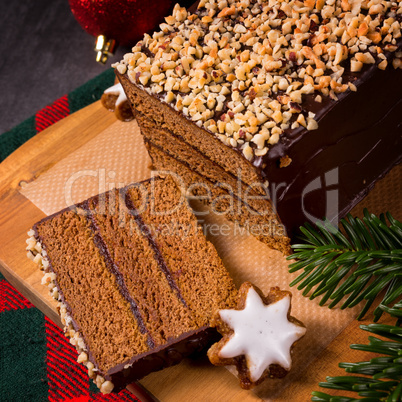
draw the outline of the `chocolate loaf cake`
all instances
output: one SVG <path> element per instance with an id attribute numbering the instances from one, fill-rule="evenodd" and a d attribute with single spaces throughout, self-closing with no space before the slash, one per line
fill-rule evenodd
<path id="1" fill-rule="evenodd" d="M 162 168 L 170 169 L 169 160 L 187 164 L 182 175 L 188 175 L 188 168 L 213 183 L 225 183 L 233 194 L 233 180 L 239 180 L 242 191 L 241 201 L 245 201 L 244 189 L 249 189 L 248 195 L 259 196 L 257 210 L 276 230 L 280 225 L 279 219 L 274 220 L 272 212 L 272 202 L 290 235 L 294 235 L 301 224 L 326 217 L 334 220 L 344 215 L 365 196 L 374 183 L 401 160 L 401 128 L 400 124 L 402 75 L 401 28 L 402 2 L 371 0 L 345 0 L 225 1 L 201 0 L 193 13 L 177 6 L 153 36 L 146 35 L 121 62 L 115 64 L 116 73 L 126 93 L 150 149 L 158 149 L 166 154 Z M 279 244 L 273 235 L 262 240 L 274 247 Z M 282 249 L 288 241 L 283 237 Z"/>
<path id="2" fill-rule="evenodd" d="M 43 283 L 48 284 L 52 294 L 57 300 L 66 335 L 79 352 L 78 361 L 86 365 L 90 376 L 104 393 L 116 391 L 149 373 L 177 363 L 183 358 L 206 347 L 217 333 L 210 327 L 211 316 L 219 309 L 234 306 L 237 290 L 212 245 L 206 239 L 180 190 L 170 177 L 153 179 L 99 195 L 46 218 L 34 225 L 28 241 L 28 255 L 44 269 Z"/>

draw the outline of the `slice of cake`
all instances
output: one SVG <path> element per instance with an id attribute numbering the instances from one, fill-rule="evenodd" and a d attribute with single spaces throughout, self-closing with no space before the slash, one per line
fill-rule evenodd
<path id="1" fill-rule="evenodd" d="M 240 199 L 250 206 L 250 196 L 259 197 L 257 206 L 253 206 L 263 218 L 257 218 L 276 229 L 264 241 L 274 248 L 281 244 L 274 235 L 279 232 L 280 220 L 273 217 L 271 202 L 275 205 L 281 220 L 293 235 L 304 221 L 342 216 L 364 197 L 377 180 L 402 159 L 400 130 L 402 73 L 401 30 L 402 2 L 373 0 L 305 0 L 265 1 L 201 0 L 194 12 L 176 6 L 173 13 L 153 36 L 146 35 L 121 62 L 115 65 L 117 75 L 130 101 L 157 168 L 177 170 L 169 161 L 182 165 L 181 175 L 199 174 L 212 186 L 224 183 L 229 194 L 241 189 Z M 287 240 L 283 235 L 281 249 L 285 247 Z M 227 215 L 230 219 L 237 220 L 237 214 Z M 233 187 L 233 180 L 240 182 L 238 187 Z M 271 201 L 265 196 L 268 188 Z"/>
<path id="2" fill-rule="evenodd" d="M 86 365 L 90 376 L 104 393 L 116 391 L 149 373 L 177 363 L 183 358 L 207 346 L 216 333 L 209 325 L 215 310 L 234 306 L 237 291 L 212 244 L 206 240 L 182 193 L 170 177 L 152 179 L 93 197 L 74 207 L 68 208 L 38 222 L 29 233 L 31 237 L 28 241 L 28 255 L 44 269 L 43 283 L 47 283 L 53 296 L 59 302 L 58 306 L 66 334 L 79 353 L 78 361 Z"/>

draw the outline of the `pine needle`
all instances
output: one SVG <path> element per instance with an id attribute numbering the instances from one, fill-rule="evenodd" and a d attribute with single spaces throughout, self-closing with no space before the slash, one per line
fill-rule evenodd
<path id="1" fill-rule="evenodd" d="M 301 228 L 303 243 L 293 245 L 294 254 L 287 258 L 296 260 L 289 265 L 289 272 L 303 271 L 289 286 L 298 285 L 298 289 L 303 291 L 303 295 L 311 298 L 322 297 L 319 305 L 324 305 L 330 299 L 329 308 L 333 308 L 342 302 L 341 308 L 352 308 L 365 299 L 366 303 L 357 319 L 362 319 L 380 292 L 386 290 L 385 295 L 381 302 L 381 306 L 390 307 L 402 296 L 402 223 L 394 218 L 390 213 L 382 214 L 378 217 L 365 210 L 363 219 L 353 217 L 349 214 L 346 218 L 341 220 L 338 229 L 328 221 L 314 225 L 306 224 Z M 385 309 L 377 307 L 374 312 L 374 322 L 378 321 Z"/>
<path id="2" fill-rule="evenodd" d="M 387 340 L 380 339 L 374 336 L 370 336 L 368 345 L 355 344 L 350 346 L 353 349 L 378 353 L 380 356 L 374 358 L 369 361 L 354 363 L 340 363 L 339 367 L 344 368 L 346 372 L 354 375 L 349 375 L 333 377 L 327 377 L 325 382 L 318 383 L 322 388 L 333 389 L 354 392 L 361 398 L 355 397 L 333 396 L 323 392 L 313 391 L 311 400 L 323 402 L 348 401 L 398 402 L 402 401 L 402 331 L 399 320 L 402 315 L 402 303 L 398 302 L 391 308 L 381 305 L 378 307 L 398 319 L 395 325 L 372 324 L 359 326 L 361 329 L 376 335 L 380 335 Z"/>

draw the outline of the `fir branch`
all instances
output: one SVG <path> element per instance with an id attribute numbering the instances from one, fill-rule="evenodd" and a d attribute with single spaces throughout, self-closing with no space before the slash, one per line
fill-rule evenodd
<path id="1" fill-rule="evenodd" d="M 301 228 L 303 243 L 293 245 L 294 254 L 287 258 L 296 260 L 289 267 L 289 272 L 303 271 L 289 286 L 294 286 L 298 284 L 298 289 L 303 291 L 304 296 L 310 295 L 310 300 L 322 295 L 319 305 L 323 305 L 330 299 L 329 309 L 335 307 L 343 300 L 341 309 L 355 306 L 365 299 L 366 302 L 357 319 L 363 317 L 382 290 L 386 288 L 386 293 L 381 302 L 382 306 L 388 306 L 395 302 L 402 294 L 402 223 L 394 218 L 390 213 L 383 214 L 379 217 L 364 210 L 364 219 L 354 218 L 350 214 L 339 222 L 341 227 L 337 228 L 328 221 L 319 222 L 314 226 L 307 223 Z M 378 307 L 374 311 L 374 320 L 377 322 L 384 310 Z"/>
<path id="2" fill-rule="evenodd" d="M 334 377 L 327 377 L 326 382 L 318 383 L 323 388 L 340 390 L 352 392 L 356 392 L 360 398 L 343 396 L 335 396 L 322 392 L 316 391 L 312 392 L 312 401 L 321 402 L 341 402 L 356 401 L 377 402 L 381 401 L 388 402 L 395 402 L 402 401 L 402 329 L 399 325 L 399 320 L 402 314 L 402 304 L 400 301 L 391 309 L 381 305 L 378 307 L 398 319 L 396 326 L 377 324 L 361 325 L 360 328 L 375 335 L 380 335 L 387 340 L 380 339 L 374 336 L 369 336 L 369 345 L 361 345 L 357 344 L 349 346 L 353 349 L 372 352 L 380 354 L 381 355 L 366 362 L 352 363 L 340 363 L 339 367 L 344 368 L 346 373 L 359 374 Z"/>

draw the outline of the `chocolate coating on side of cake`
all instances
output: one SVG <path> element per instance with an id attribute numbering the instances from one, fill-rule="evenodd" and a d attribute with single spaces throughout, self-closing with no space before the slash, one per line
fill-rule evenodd
<path id="1" fill-rule="evenodd" d="M 275 194 L 275 205 L 291 237 L 298 233 L 298 228 L 309 218 L 322 219 L 326 217 L 333 220 L 345 216 L 391 168 L 401 162 L 402 154 L 402 99 L 401 95 L 402 81 L 402 70 L 382 71 L 375 67 L 369 67 L 355 82 L 358 92 L 350 92 L 340 95 L 338 101 L 323 98 L 322 110 L 317 111 L 319 125 L 317 130 L 313 131 L 286 132 L 279 142 L 271 149 L 263 173 L 269 180 L 271 194 Z M 280 157 L 287 155 L 293 160 L 289 166 L 280 168 Z"/>
<path id="2" fill-rule="evenodd" d="M 188 333 L 177 338 L 163 347 L 153 349 L 152 352 L 137 357 L 128 363 L 115 366 L 110 372 L 108 376 L 115 386 L 117 391 L 123 388 L 128 384 L 143 377 L 152 372 L 158 371 L 177 364 L 187 357 L 196 357 L 214 342 L 219 339 L 219 335 L 215 329 L 210 327 L 203 327 L 191 333 Z"/>

